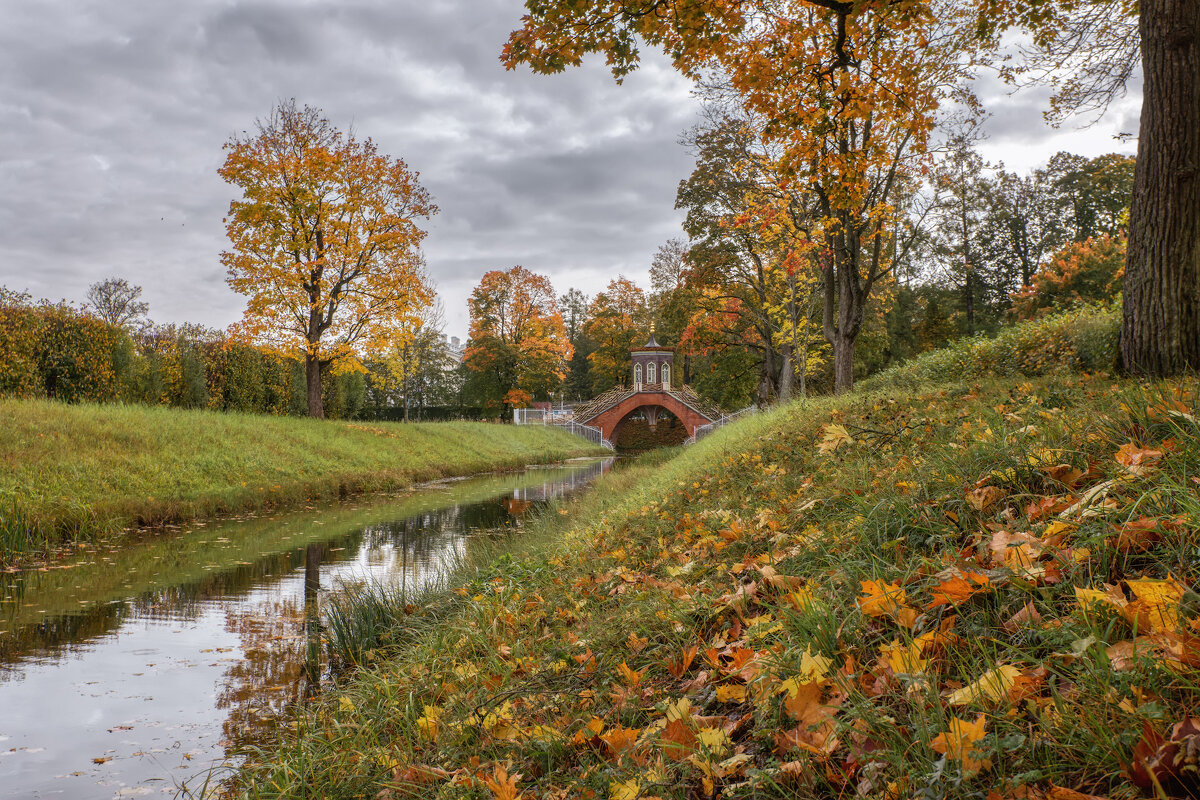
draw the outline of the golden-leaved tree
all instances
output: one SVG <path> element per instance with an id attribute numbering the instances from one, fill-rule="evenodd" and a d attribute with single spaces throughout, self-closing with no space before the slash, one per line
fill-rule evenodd
<path id="1" fill-rule="evenodd" d="M 626 382 L 631 362 L 630 349 L 644 342 L 650 317 L 646 297 L 642 289 L 622 275 L 610 282 L 606 290 L 595 297 L 588 310 L 588 319 L 584 326 L 586 336 L 596 343 L 596 348 L 588 357 L 594 392 L 599 393 Z"/>
<path id="2" fill-rule="evenodd" d="M 1042 58 L 1016 59 L 1012 70 L 1040 72 L 1057 86 L 1052 115 L 1107 107 L 1141 63 L 1143 97 L 1123 293 L 1122 356 L 1125 367 L 1136 374 L 1171 375 L 1200 367 L 1200 76 L 1200 0 L 683 0 L 527 0 L 522 28 L 512 34 L 501 59 L 510 67 L 525 62 L 538 72 L 557 72 L 580 63 L 587 53 L 603 52 L 618 79 L 637 67 L 641 43 L 664 49 L 683 73 L 698 77 L 711 70 L 727 73 L 745 106 L 776 121 L 776 137 L 787 145 L 798 179 L 818 195 L 831 262 L 825 275 L 824 329 L 833 346 L 837 389 L 846 390 L 852 379 L 853 348 L 870 292 L 890 272 L 888 231 L 894 224 L 894 190 L 925 156 L 938 110 L 980 57 L 997 47 L 1005 30 L 1015 25 L 1029 32 Z"/>
<path id="3" fill-rule="evenodd" d="M 416 327 L 421 309 L 433 300 L 433 292 L 425 276 L 420 246 L 426 232 L 419 225 L 438 210 L 404 161 L 381 154 L 374 143 L 337 130 L 318 110 L 289 100 L 278 104 L 267 119 L 258 121 L 255 134 L 232 137 L 225 146 L 227 156 L 219 175 L 242 191 L 243 197 L 232 202 L 225 223 L 232 249 L 221 254 L 231 288 L 249 298 L 244 317 L 234 332 L 280 352 L 304 354 L 309 415 L 322 418 L 321 376 L 329 370 L 360 369 L 362 354 L 393 348 Z"/>
<path id="4" fill-rule="evenodd" d="M 835 388 L 843 392 L 852 385 L 854 348 L 872 291 L 885 282 L 891 271 L 892 236 L 897 222 L 896 191 L 906 177 L 925 168 L 939 107 L 960 95 L 959 84 L 968 76 L 981 42 L 970 5 L 951 0 L 761 0 L 749 2 L 718 0 L 606 0 L 587 4 L 566 0 L 529 0 L 522 28 L 512 34 L 502 57 L 509 68 L 525 62 L 538 72 L 556 72 L 580 63 L 586 52 L 603 52 L 618 79 L 637 67 L 641 41 L 665 50 L 682 73 L 700 79 L 715 75 L 728 84 L 744 109 L 769 121 L 762 135 L 781 148 L 780 164 L 791 192 L 811 195 L 814 215 L 810 238 L 829 254 L 823 272 L 822 328 L 833 349 Z"/>
<path id="5" fill-rule="evenodd" d="M 469 299 L 470 337 L 464 356 L 464 363 L 494 397 L 510 407 L 524 406 L 538 394 L 545 395 L 562 382 L 572 350 L 561 314 L 558 309 L 553 288 L 547 278 L 518 265 L 506 271 L 496 270 L 486 272 Z"/>

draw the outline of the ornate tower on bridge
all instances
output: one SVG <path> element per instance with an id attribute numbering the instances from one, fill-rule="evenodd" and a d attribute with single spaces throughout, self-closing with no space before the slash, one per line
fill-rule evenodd
<path id="1" fill-rule="evenodd" d="M 671 387 L 673 379 L 673 348 L 661 346 L 656 340 L 652 323 L 649 341 L 643 346 L 631 349 L 631 359 L 632 383 L 635 389 L 648 385 L 662 384 L 666 387 Z"/>

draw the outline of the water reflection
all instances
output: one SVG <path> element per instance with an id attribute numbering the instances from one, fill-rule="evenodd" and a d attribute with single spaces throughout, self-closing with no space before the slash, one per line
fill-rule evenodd
<path id="1" fill-rule="evenodd" d="M 0 797 L 106 797 L 176 791 L 176 784 L 222 760 L 237 747 L 267 737 L 292 706 L 317 692 L 321 682 L 320 613 L 323 595 L 343 581 L 368 577 L 397 579 L 415 587 L 438 573 L 440 565 L 466 554 L 479 534 L 520 526 L 520 517 L 543 501 L 588 484 L 612 463 L 592 462 L 440 484 L 380 502 L 230 521 L 120 547 L 97 547 L 49 570 L 0 575 Z"/>

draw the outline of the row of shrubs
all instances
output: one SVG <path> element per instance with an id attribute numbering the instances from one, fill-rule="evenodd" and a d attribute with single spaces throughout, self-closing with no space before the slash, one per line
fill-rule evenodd
<path id="1" fill-rule="evenodd" d="M 1062 371 L 1082 372 L 1111 371 L 1118 367 L 1121 316 L 1118 302 L 1098 305 L 1082 305 L 1005 328 L 992 338 L 981 336 L 959 339 L 942 349 L 930 351 L 880 373 L 860 383 L 861 389 L 917 389 L 941 382 L 987 377 L 1040 376 Z"/>
<path id="2" fill-rule="evenodd" d="M 157 326 L 132 334 L 64 304 L 28 303 L 9 295 L 0 298 L 0 397 L 48 398 L 71 402 L 121 402 L 284 415 L 307 414 L 306 382 L 302 362 L 227 338 L 223 333 L 194 327 Z M 362 373 L 328 375 L 322 387 L 326 416 L 349 419 L 360 414 L 366 398 L 366 384 Z"/>

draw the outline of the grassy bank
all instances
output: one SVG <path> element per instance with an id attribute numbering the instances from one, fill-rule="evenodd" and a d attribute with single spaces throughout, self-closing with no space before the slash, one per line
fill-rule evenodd
<path id="1" fill-rule="evenodd" d="M 1200 435 L 1195 384 L 1145 387 L 1106 379 L 1060 376 L 1017 384 L 993 381 L 897 395 L 871 394 L 791 406 L 726 428 L 665 464 L 616 476 L 624 484 L 587 497 L 587 507 L 554 520 L 561 544 L 484 568 L 426 619 L 419 608 L 399 622 L 395 648 L 299 718 L 294 735 L 253 761 L 237 791 L 249 797 L 551 797 L 640 798 L 843 796 L 1001 798 L 1183 796 L 1196 790 L 1197 723 L 1190 718 L 1200 701 L 1200 598 L 1193 590 L 1200 573 L 1195 521 L 1200 518 Z"/>
<path id="2" fill-rule="evenodd" d="M 556 460 L 595 452 L 589 443 L 553 428 L 504 426 L 481 423 L 353 423 L 136 406 L 62 404 L 50 401 L 0 400 L 0 535 L 0 562 L 18 553 L 51 549 L 63 542 L 109 533 L 134 525 L 149 525 L 217 515 L 269 505 L 282 506 L 333 498 L 357 492 L 400 488 L 420 481 Z"/>

